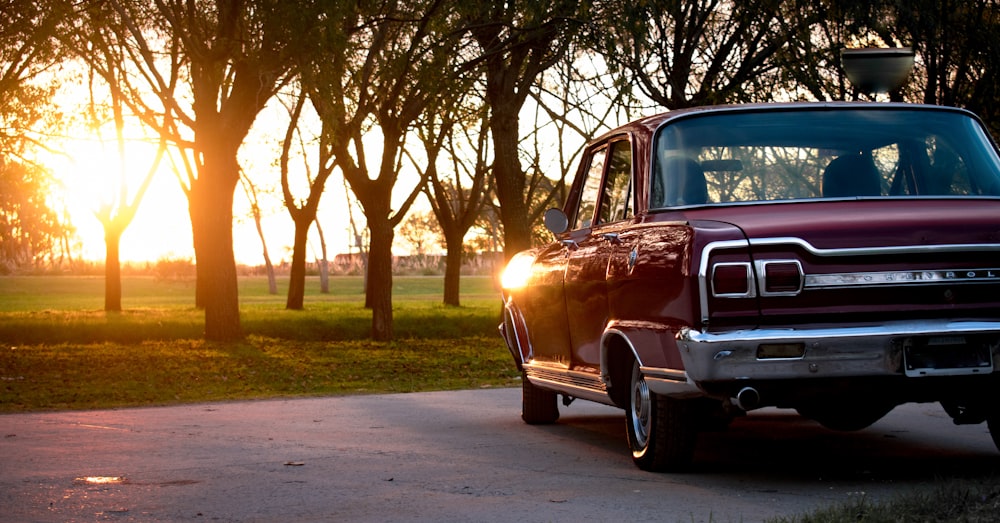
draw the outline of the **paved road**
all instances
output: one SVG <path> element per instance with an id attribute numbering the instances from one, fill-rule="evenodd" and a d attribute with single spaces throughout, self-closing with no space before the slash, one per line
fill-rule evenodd
<path id="1" fill-rule="evenodd" d="M 778 515 L 792 515 L 862 496 L 878 499 L 946 477 L 997 475 L 1000 459 L 985 426 L 954 426 L 937 405 L 903 406 L 869 429 L 855 433 L 835 433 L 783 411 L 767 410 L 737 421 L 726 432 L 706 434 L 699 442 L 696 472 L 682 475 L 645 473 L 634 468 L 626 452 L 621 411 L 580 401 L 564 409 L 559 424 L 542 427 L 524 425 L 519 419 L 520 389 L 484 390 L 206 404 L 189 406 L 0 416 L 0 513 L 5 521 L 661 521 L 703 522 L 756 521 Z"/>

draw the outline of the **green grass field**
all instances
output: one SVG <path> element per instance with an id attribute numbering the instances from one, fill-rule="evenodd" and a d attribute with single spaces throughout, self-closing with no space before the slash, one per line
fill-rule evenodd
<path id="1" fill-rule="evenodd" d="M 103 279 L 87 277 L 0 277 L 0 412 L 101 408 L 285 396 L 416 391 L 516 385 L 519 377 L 497 332 L 500 304 L 491 278 L 471 277 L 463 279 L 463 307 L 442 306 L 443 279 L 431 277 L 398 277 L 394 279 L 394 343 L 369 342 L 371 315 L 363 306 L 362 279 L 351 277 L 331 278 L 331 293 L 321 295 L 317 278 L 308 280 L 305 311 L 286 311 L 284 290 L 269 296 L 265 278 L 240 278 L 241 320 L 247 338 L 240 343 L 211 343 L 203 341 L 203 313 L 195 309 L 193 281 L 161 281 L 148 276 L 123 279 L 123 313 L 103 312 Z"/>

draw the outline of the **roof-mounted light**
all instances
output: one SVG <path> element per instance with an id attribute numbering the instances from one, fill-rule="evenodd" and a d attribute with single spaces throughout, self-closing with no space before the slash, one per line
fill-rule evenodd
<path id="1" fill-rule="evenodd" d="M 882 48 L 842 49 L 841 58 L 845 72 L 852 84 L 860 90 L 870 94 L 887 93 L 902 86 L 911 72 L 914 62 L 914 51 L 908 47 L 900 48 Z"/>

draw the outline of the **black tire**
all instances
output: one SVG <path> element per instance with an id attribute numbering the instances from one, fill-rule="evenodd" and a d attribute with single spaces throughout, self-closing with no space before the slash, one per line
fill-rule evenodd
<path id="1" fill-rule="evenodd" d="M 626 432 L 634 463 L 642 470 L 657 472 L 672 472 L 685 471 L 691 467 L 697 436 L 697 411 L 695 402 L 666 397 L 650 392 L 637 363 L 634 362 L 630 385 L 631 395 L 626 413 Z"/>
<path id="2" fill-rule="evenodd" d="M 559 418 L 558 401 L 558 394 L 554 392 L 540 388 L 532 384 L 524 373 L 522 373 L 522 419 L 528 424 L 534 425 L 539 424 L 548 424 L 553 423 Z"/>
<path id="3" fill-rule="evenodd" d="M 987 417 L 986 421 L 993 441 L 998 450 L 1000 450 L 1000 413 L 994 413 Z"/>
<path id="4" fill-rule="evenodd" d="M 991 410 L 989 405 L 979 402 L 960 402 L 949 400 L 942 400 L 940 403 L 945 412 L 953 419 L 956 424 L 979 424 L 987 420 Z"/>

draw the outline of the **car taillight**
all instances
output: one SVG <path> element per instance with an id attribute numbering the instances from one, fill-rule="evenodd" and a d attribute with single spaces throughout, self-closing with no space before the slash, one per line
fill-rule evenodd
<path id="1" fill-rule="evenodd" d="M 757 262 L 757 270 L 761 277 L 760 292 L 761 296 L 789 296 L 796 295 L 802 291 L 804 278 L 800 263 L 796 260 L 766 260 Z"/>
<path id="2" fill-rule="evenodd" d="M 753 273 L 750 264 L 745 262 L 733 262 L 714 264 L 711 277 L 712 295 L 716 297 L 732 298 L 755 297 L 755 289 Z"/>

